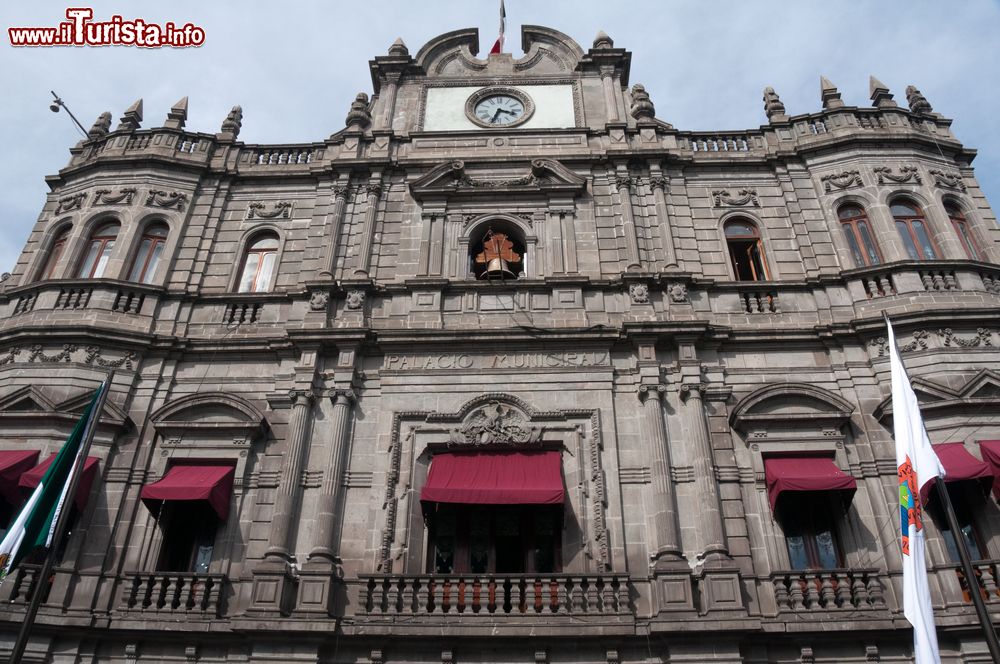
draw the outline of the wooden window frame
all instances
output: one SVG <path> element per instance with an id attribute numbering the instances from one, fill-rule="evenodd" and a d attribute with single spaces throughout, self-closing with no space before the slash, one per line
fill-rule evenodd
<path id="1" fill-rule="evenodd" d="M 53 274 L 64 251 L 69 238 L 69 230 L 63 230 L 56 238 L 49 250 L 42 276 L 42 280 L 49 280 L 53 278 Z"/>
<path id="2" fill-rule="evenodd" d="M 923 261 L 938 260 L 941 253 L 934 238 L 934 234 L 929 223 L 920 206 L 908 200 L 904 199 L 890 202 L 890 211 L 897 229 L 904 241 L 908 239 L 914 248 L 919 260 Z M 932 251 L 934 256 L 925 256 L 922 244 L 913 227 L 913 221 L 918 221 L 923 225 Z M 892 206 L 903 205 L 913 209 L 917 213 L 910 215 L 900 215 L 892 212 Z M 904 224 L 908 234 L 904 237 L 901 231 L 900 224 Z"/>
<path id="3" fill-rule="evenodd" d="M 825 492 L 809 492 L 806 498 L 796 498 L 793 506 L 786 503 L 779 504 L 779 519 L 782 524 L 782 530 L 790 567 L 799 571 L 837 569 L 845 567 L 845 555 L 840 529 L 843 514 L 838 514 L 837 509 L 840 496 Z M 821 533 L 827 531 L 831 534 L 836 560 L 833 568 L 821 564 L 820 550 L 816 539 Z M 804 568 L 795 567 L 788 541 L 790 537 L 802 537 L 808 565 Z M 814 515 L 805 514 L 811 508 Z M 816 518 L 815 514 L 821 514 L 823 518 Z"/>
<path id="4" fill-rule="evenodd" d="M 238 292 L 247 293 L 262 293 L 271 291 L 271 284 L 277 268 L 277 257 L 280 246 L 280 240 L 276 235 L 270 234 L 256 236 L 249 244 L 244 253 L 236 285 Z M 249 290 L 243 290 L 242 285 L 246 279 L 246 271 L 252 255 L 257 255 L 258 259 Z M 267 283 L 261 284 L 261 269 L 264 264 L 264 259 L 269 253 L 274 255 L 274 263 L 271 268 L 271 272 L 267 276 Z M 275 247 L 259 248 L 254 246 L 268 240 L 275 242 Z"/>
<path id="5" fill-rule="evenodd" d="M 734 277 L 736 281 L 752 282 L 769 281 L 771 277 L 760 232 L 756 224 L 741 218 L 728 220 L 723 227 L 723 232 L 726 242 Z M 745 247 L 738 247 L 745 251 L 752 279 L 741 279 L 737 261 L 735 243 L 745 244 Z M 727 230 L 736 224 L 742 224 L 751 229 L 751 233 L 732 234 Z M 759 263 L 761 275 L 757 269 L 755 263 Z"/>
<path id="6" fill-rule="evenodd" d="M 146 278 L 150 262 L 158 246 L 164 247 L 169 234 L 169 230 L 166 226 L 159 224 L 155 224 L 148 227 L 141 237 L 139 243 L 135 258 L 129 271 L 129 280 L 136 283 L 147 283 Z M 143 243 L 148 240 L 150 244 L 138 275 L 134 274 L 138 265 L 138 261 L 141 255 Z M 154 267 L 154 273 L 159 261 L 162 257 L 162 249 L 161 254 L 157 259 L 157 263 Z M 162 232 L 162 235 L 154 234 L 154 232 Z"/>
<path id="7" fill-rule="evenodd" d="M 971 225 L 968 219 L 957 205 L 953 204 L 946 204 L 945 210 L 952 225 L 967 256 L 971 260 L 984 261 L 982 250 L 974 235 Z"/>
<path id="8" fill-rule="evenodd" d="M 838 208 L 837 215 L 843 231 L 852 235 L 864 262 L 856 267 L 871 267 L 882 264 L 884 260 L 874 234 L 874 230 L 866 211 L 862 206 L 848 202 Z M 872 247 L 877 258 L 877 262 L 871 263 L 866 243 L 857 225 L 862 222 L 867 226 Z M 843 216 L 845 212 L 854 209 L 858 212 L 849 216 Z M 856 263 L 858 256 L 853 256 Z"/>

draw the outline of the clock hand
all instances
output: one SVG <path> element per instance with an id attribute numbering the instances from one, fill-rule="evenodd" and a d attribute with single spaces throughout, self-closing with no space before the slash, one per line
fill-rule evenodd
<path id="1" fill-rule="evenodd" d="M 495 123 L 498 119 L 499 114 L 503 109 L 498 108 L 495 112 L 493 116 L 490 121 L 491 123 Z"/>

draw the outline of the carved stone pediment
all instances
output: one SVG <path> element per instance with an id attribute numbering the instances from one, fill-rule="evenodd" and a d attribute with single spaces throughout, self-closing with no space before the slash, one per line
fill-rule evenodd
<path id="1" fill-rule="evenodd" d="M 467 79 L 475 79 L 491 74 L 526 73 L 536 75 L 568 74 L 574 71 L 584 55 L 582 48 L 570 37 L 556 30 L 542 26 L 524 25 L 521 31 L 521 45 L 524 55 L 515 60 L 510 53 L 498 58 L 479 58 L 480 47 L 478 29 L 462 29 L 443 34 L 426 43 L 412 60 L 407 63 L 411 68 L 433 78 L 441 77 Z"/>
<path id="2" fill-rule="evenodd" d="M 854 406 L 836 394 L 813 385 L 798 383 L 776 383 L 761 388 L 744 397 L 733 410 L 730 421 L 733 428 L 745 434 L 749 442 L 792 440 L 803 442 L 810 440 L 843 440 L 843 427 L 849 422 Z"/>
<path id="3" fill-rule="evenodd" d="M 194 394 L 182 397 L 163 406 L 150 416 L 154 429 L 166 439 L 226 439 L 253 440 L 266 428 L 267 422 L 259 409 L 243 398 L 219 392 Z"/>
<path id="4" fill-rule="evenodd" d="M 541 443 L 543 428 L 533 424 L 524 414 L 509 405 L 497 401 L 493 401 L 476 409 L 468 415 L 460 427 L 456 427 L 450 431 L 448 446 L 505 447 L 535 446 Z"/>
<path id="5" fill-rule="evenodd" d="M 486 194 L 491 197 L 501 194 L 508 196 L 525 195 L 575 194 L 585 190 L 586 180 L 555 160 L 547 159 L 534 159 L 526 172 L 499 177 L 473 177 L 466 172 L 465 162 L 458 160 L 447 162 L 436 167 L 410 184 L 411 193 L 418 200 L 429 198 L 476 197 Z"/>
<path id="6" fill-rule="evenodd" d="M 976 374 L 957 390 L 919 376 L 910 380 L 925 421 L 948 416 L 960 415 L 969 417 L 996 413 L 1000 408 L 1000 373 L 986 369 Z M 892 427 L 892 400 L 890 395 L 875 408 L 873 415 L 883 426 Z"/>

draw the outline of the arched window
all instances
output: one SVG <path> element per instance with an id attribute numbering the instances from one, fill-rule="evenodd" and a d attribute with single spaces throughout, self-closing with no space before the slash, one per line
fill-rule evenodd
<path id="1" fill-rule="evenodd" d="M 471 270 L 477 279 L 488 280 L 500 280 L 521 278 L 525 272 L 526 248 L 521 231 L 514 224 L 498 221 L 473 233 L 470 237 L 470 256 Z"/>
<path id="2" fill-rule="evenodd" d="M 974 239 L 970 225 L 959 207 L 952 203 L 948 203 L 945 209 L 952 224 L 968 257 L 973 260 L 983 260 L 982 255 Z"/>
<path id="3" fill-rule="evenodd" d="M 904 200 L 897 200 L 891 204 L 890 209 L 899 233 L 910 258 L 914 260 L 937 260 L 937 253 L 931 238 L 927 223 L 920 208 L 912 202 Z"/>
<path id="4" fill-rule="evenodd" d="M 249 244 L 244 257 L 238 287 L 238 292 L 264 292 L 270 289 L 277 256 L 278 244 L 278 236 L 271 234 L 265 234 L 259 236 Z"/>
<path id="5" fill-rule="evenodd" d="M 764 281 L 769 279 L 769 275 L 764 254 L 762 241 L 757 227 L 748 221 L 740 219 L 726 222 L 724 230 L 735 277 L 740 281 Z"/>
<path id="6" fill-rule="evenodd" d="M 152 282 L 154 276 L 165 245 L 168 232 L 167 226 L 160 224 L 155 224 L 148 227 L 143 234 L 129 274 L 129 281 L 147 284 Z"/>
<path id="7" fill-rule="evenodd" d="M 92 233 L 86 250 L 77 273 L 77 278 L 99 278 L 103 277 L 110 256 L 120 227 L 118 223 L 112 222 L 100 226 Z"/>
<path id="8" fill-rule="evenodd" d="M 55 270 L 64 251 L 69 235 L 69 228 L 66 228 L 57 235 L 49 250 L 48 255 L 41 278 L 45 280 L 53 278 Z"/>
<path id="9" fill-rule="evenodd" d="M 861 267 L 877 265 L 882 262 L 873 237 L 870 224 L 865 211 L 859 206 L 852 204 L 842 205 L 838 210 L 838 215 L 844 235 L 857 266 Z"/>

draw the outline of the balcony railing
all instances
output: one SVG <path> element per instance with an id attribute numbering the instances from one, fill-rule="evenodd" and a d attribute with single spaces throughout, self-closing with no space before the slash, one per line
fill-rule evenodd
<path id="1" fill-rule="evenodd" d="M 776 572 L 771 577 L 775 593 L 775 599 L 779 612 L 827 611 L 836 610 L 874 610 L 886 608 L 882 584 L 876 570 L 816 570 Z"/>
<path id="2" fill-rule="evenodd" d="M 225 575 L 157 572 L 158 573 L 140 573 L 126 580 L 120 607 L 124 611 L 131 611 L 165 613 L 199 614 L 205 617 L 217 617 L 221 615 L 222 607 L 222 595 L 226 581 Z"/>
<path id="3" fill-rule="evenodd" d="M 986 560 L 982 561 L 974 561 L 973 565 L 981 595 L 986 603 L 1000 603 L 1000 590 L 997 579 L 999 561 L 993 560 Z M 955 571 L 958 578 L 965 603 L 971 603 L 972 599 L 968 582 L 962 569 L 958 567 Z"/>
<path id="4" fill-rule="evenodd" d="M 605 616 L 631 614 L 628 579 L 622 575 L 522 575 L 500 576 L 465 575 L 374 575 L 361 577 L 358 613 L 369 616 L 425 615 L 481 617 L 485 618 L 569 615 Z"/>

